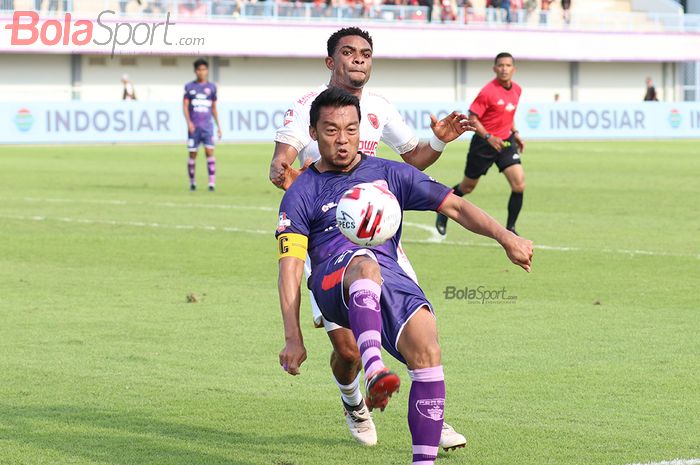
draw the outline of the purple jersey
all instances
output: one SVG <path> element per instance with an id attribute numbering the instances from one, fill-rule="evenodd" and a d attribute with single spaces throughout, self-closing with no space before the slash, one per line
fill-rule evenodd
<path id="1" fill-rule="evenodd" d="M 284 233 L 296 233 L 308 237 L 308 252 L 313 270 L 342 250 L 355 246 L 339 230 L 336 225 L 336 205 L 343 193 L 358 184 L 380 180 L 386 181 L 389 189 L 396 197 L 402 210 L 437 210 L 451 190 L 408 164 L 362 155 L 362 160 L 348 173 L 330 172 L 319 173 L 313 164 L 296 179 L 282 199 L 279 215 L 280 222 L 276 235 Z M 397 260 L 397 250 L 402 231 L 400 227 L 395 236 L 381 246 L 372 247 L 372 251 L 377 255 L 382 255 L 395 261 Z"/>
<path id="2" fill-rule="evenodd" d="M 217 99 L 217 90 L 216 85 L 210 82 L 199 83 L 193 80 L 185 85 L 184 99 L 189 99 L 189 109 L 190 119 L 195 127 L 199 128 L 208 129 L 212 128 L 212 105 Z"/>

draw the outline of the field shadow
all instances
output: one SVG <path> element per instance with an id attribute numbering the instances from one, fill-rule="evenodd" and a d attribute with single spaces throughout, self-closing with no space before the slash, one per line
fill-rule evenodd
<path id="1" fill-rule="evenodd" d="M 284 463 L 285 450 L 289 451 L 298 450 L 299 444 L 318 443 L 320 438 L 298 432 L 292 434 L 276 433 L 272 436 L 253 431 L 222 430 L 206 427 L 166 421 L 138 413 L 69 405 L 49 406 L 12 406 L 0 403 L 0 438 L 25 445 L 35 449 L 58 452 L 66 456 L 81 457 L 90 461 L 116 465 L 151 464 L 164 464 L 251 465 L 250 457 L 265 458 L 271 464 Z M 338 446 L 343 440 L 324 439 L 327 447 Z M 260 419 L 262 423 L 271 419 Z"/>

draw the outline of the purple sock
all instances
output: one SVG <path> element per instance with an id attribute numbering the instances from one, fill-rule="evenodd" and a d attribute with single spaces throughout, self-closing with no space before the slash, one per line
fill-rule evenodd
<path id="1" fill-rule="evenodd" d="M 442 366 L 421 369 L 409 370 L 412 382 L 409 398 L 408 422 L 412 437 L 413 451 L 413 465 L 433 465 L 437 455 L 443 423 L 445 395 L 444 375 Z"/>
<path id="2" fill-rule="evenodd" d="M 212 157 L 207 157 L 207 164 L 209 179 L 209 183 L 210 187 L 215 185 L 216 173 L 216 161 L 214 156 L 210 156 Z"/>
<path id="3" fill-rule="evenodd" d="M 381 286 L 370 279 L 361 279 L 352 283 L 349 290 L 349 322 L 359 348 L 366 378 L 371 373 L 384 368 L 380 352 L 382 321 L 380 310 L 380 302 Z"/>
<path id="4" fill-rule="evenodd" d="M 195 169 L 196 163 L 195 159 L 191 158 L 188 158 L 188 173 L 190 181 L 190 185 L 195 185 Z"/>

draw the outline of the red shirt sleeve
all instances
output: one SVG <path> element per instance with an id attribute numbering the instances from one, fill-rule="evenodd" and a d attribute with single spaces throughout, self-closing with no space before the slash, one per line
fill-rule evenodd
<path id="1" fill-rule="evenodd" d="M 488 98 L 483 88 L 472 104 L 469 109 L 471 113 L 474 113 L 477 117 L 482 118 L 485 112 L 489 105 L 488 102 Z"/>

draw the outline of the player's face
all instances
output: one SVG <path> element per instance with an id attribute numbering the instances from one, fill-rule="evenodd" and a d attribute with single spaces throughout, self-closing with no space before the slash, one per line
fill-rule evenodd
<path id="1" fill-rule="evenodd" d="M 310 127 L 310 136 L 318 142 L 319 150 L 323 161 L 329 169 L 341 171 L 350 167 L 358 154 L 359 142 L 359 128 L 360 124 L 358 112 L 355 106 L 347 106 L 339 108 L 325 107 L 320 108 L 320 116 L 316 127 Z"/>
<path id="2" fill-rule="evenodd" d="M 198 81 L 206 81 L 208 77 L 208 67 L 204 65 L 199 65 L 195 71 L 197 78 Z"/>
<path id="3" fill-rule="evenodd" d="M 370 44 L 363 38 L 359 36 L 346 36 L 341 38 L 332 57 L 328 57 L 326 60 L 327 67 L 332 71 L 331 83 L 336 86 L 350 90 L 355 89 L 361 89 L 366 84 L 370 77 L 372 65 L 372 50 Z"/>
<path id="4" fill-rule="evenodd" d="M 497 60 L 496 64 L 494 65 L 493 69 L 499 81 L 504 82 L 511 81 L 516 68 L 515 67 L 512 58 L 508 57 L 504 57 Z"/>

